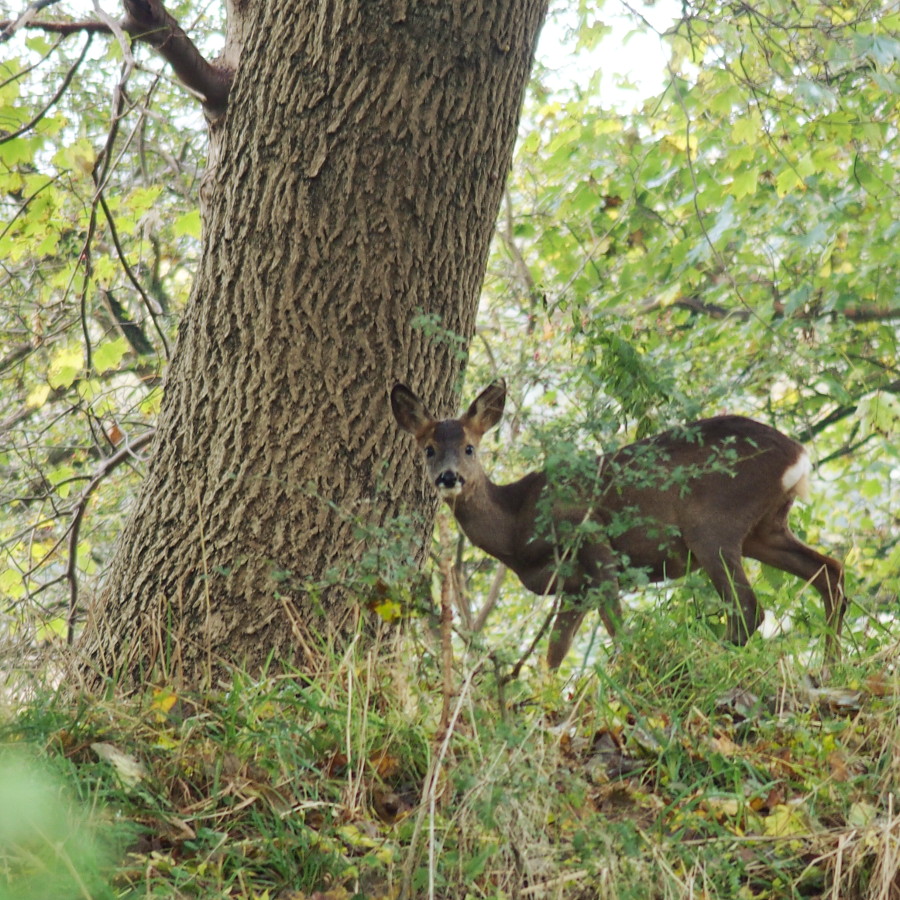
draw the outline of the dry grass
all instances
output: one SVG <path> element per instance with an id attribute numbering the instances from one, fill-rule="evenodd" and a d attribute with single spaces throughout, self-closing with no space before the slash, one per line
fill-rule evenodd
<path id="1" fill-rule="evenodd" d="M 0 808 L 0 831 L 8 836 L 0 856 L 0 898 L 43 898 L 51 882 L 55 897 L 436 898 L 828 898 L 848 900 L 900 900 L 900 688 L 894 663 L 898 647 L 884 640 L 876 653 L 854 652 L 826 686 L 817 686 L 800 662 L 807 650 L 784 640 L 755 641 L 741 652 L 722 646 L 705 631 L 655 612 L 638 623 L 640 638 L 576 678 L 548 674 L 536 663 L 521 679 L 503 685 L 496 655 L 457 652 L 448 672 L 437 640 L 412 628 L 383 647 L 354 643 L 324 660 L 316 674 L 284 673 L 253 679 L 240 671 L 203 694 L 180 693 L 164 682 L 138 696 L 103 697 L 46 689 L 14 697 L 2 728 L 2 741 L 19 752 L 0 761 L 0 791 L 18 776 L 24 752 L 34 796 L 52 795 L 73 833 L 10 830 L 14 815 Z M 449 717 L 442 715 L 450 685 Z"/>

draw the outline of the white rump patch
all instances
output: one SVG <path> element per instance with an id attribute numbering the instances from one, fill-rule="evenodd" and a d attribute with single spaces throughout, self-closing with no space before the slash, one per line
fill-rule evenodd
<path id="1" fill-rule="evenodd" d="M 806 502 L 810 496 L 810 484 L 809 477 L 812 467 L 811 461 L 804 448 L 796 461 L 784 471 L 781 481 L 784 492 L 793 494 Z"/>

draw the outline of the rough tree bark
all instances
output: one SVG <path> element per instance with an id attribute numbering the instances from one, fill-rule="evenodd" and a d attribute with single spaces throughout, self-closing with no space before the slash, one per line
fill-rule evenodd
<path id="1" fill-rule="evenodd" d="M 546 0 L 477 0 L 455 3 L 244 0 L 231 4 L 227 52 L 235 73 L 224 116 L 217 118 L 204 199 L 204 252 L 167 381 L 152 463 L 88 620 L 80 649 L 96 673 L 142 679 L 154 671 L 195 684 L 225 659 L 256 669 L 271 655 L 303 663 L 312 635 L 327 627 L 340 630 L 358 599 L 341 586 L 341 573 L 362 554 L 359 524 L 377 528 L 410 506 L 433 509 L 418 466 L 388 413 L 388 390 L 399 379 L 454 408 L 462 364 L 459 344 L 415 323 L 424 316 L 468 345 L 491 235 L 511 157 L 521 101 Z"/>

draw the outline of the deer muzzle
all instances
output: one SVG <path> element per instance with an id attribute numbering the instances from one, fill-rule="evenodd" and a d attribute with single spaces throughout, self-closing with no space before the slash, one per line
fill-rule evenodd
<path id="1" fill-rule="evenodd" d="M 464 482 L 464 478 L 456 472 L 452 470 L 445 470 L 438 475 L 435 481 L 436 486 L 441 493 L 455 495 L 461 492 Z"/>

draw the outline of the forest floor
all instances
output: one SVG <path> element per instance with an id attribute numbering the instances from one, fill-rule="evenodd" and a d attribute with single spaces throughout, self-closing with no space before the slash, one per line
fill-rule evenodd
<path id="1" fill-rule="evenodd" d="M 820 898 L 900 899 L 900 643 L 888 634 L 847 641 L 843 662 L 816 676 L 804 663 L 810 634 L 753 641 L 739 650 L 721 644 L 708 630 L 654 611 L 638 619 L 632 639 L 576 673 L 549 673 L 536 658 L 505 684 L 496 654 L 457 648 L 453 665 L 414 626 L 405 630 L 395 651 L 357 645 L 324 661 L 315 676 L 284 672 L 253 678 L 236 671 L 206 692 L 183 692 L 163 682 L 132 695 L 92 696 L 65 688 L 31 687 L 9 694 L 0 724 L 0 900 L 149 897 L 347 900 L 351 898 Z"/>

